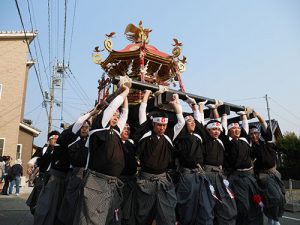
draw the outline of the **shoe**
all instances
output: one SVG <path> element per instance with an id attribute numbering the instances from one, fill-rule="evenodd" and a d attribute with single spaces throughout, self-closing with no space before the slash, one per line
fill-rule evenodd
<path id="1" fill-rule="evenodd" d="M 17 196 L 19 196 L 19 193 L 14 194 Z"/>

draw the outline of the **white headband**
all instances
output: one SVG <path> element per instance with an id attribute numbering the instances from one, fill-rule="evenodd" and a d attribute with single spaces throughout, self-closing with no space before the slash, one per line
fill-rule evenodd
<path id="1" fill-rule="evenodd" d="M 185 117 L 185 121 L 190 120 L 194 120 L 194 118 L 190 115 L 189 115 Z"/>
<path id="2" fill-rule="evenodd" d="M 254 132 L 259 133 L 259 130 L 256 128 L 251 128 L 250 131 L 250 133 L 256 133 Z"/>
<path id="3" fill-rule="evenodd" d="M 153 117 L 152 121 L 156 123 L 165 124 L 169 123 L 168 122 L 168 118 L 164 117 Z"/>
<path id="4" fill-rule="evenodd" d="M 240 123 L 230 123 L 227 128 L 228 130 L 232 128 L 235 128 L 240 127 L 239 124 Z"/>
<path id="5" fill-rule="evenodd" d="M 58 135 L 51 135 L 49 138 L 49 140 L 54 138 L 58 138 Z"/>
<path id="6" fill-rule="evenodd" d="M 212 122 L 214 123 L 210 123 L 206 126 L 208 130 L 209 129 L 218 128 L 222 131 L 222 126 L 220 122 Z"/>

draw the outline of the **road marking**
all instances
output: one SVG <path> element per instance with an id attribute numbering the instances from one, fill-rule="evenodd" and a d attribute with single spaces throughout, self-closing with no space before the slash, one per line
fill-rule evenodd
<path id="1" fill-rule="evenodd" d="M 300 219 L 291 217 L 283 216 L 281 217 L 283 218 L 297 221 L 300 221 Z"/>

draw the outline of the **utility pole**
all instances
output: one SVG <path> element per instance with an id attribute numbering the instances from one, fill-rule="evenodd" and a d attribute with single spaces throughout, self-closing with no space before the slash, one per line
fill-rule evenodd
<path id="1" fill-rule="evenodd" d="M 51 132 L 53 123 L 53 119 L 54 103 L 57 103 L 58 106 L 62 107 L 62 103 L 60 104 L 59 105 L 55 99 L 54 92 L 55 86 L 62 86 L 62 97 L 63 95 L 63 86 L 60 84 L 64 82 L 62 81 L 65 77 L 64 73 L 66 68 L 64 64 L 58 63 L 57 64 L 53 69 L 53 74 L 51 78 L 52 79 L 51 86 L 50 94 L 50 98 L 49 103 L 50 101 L 50 107 L 48 121 L 48 133 Z M 61 121 L 62 119 L 62 115 L 61 116 Z M 62 112 L 60 113 L 62 114 Z"/>
<path id="2" fill-rule="evenodd" d="M 273 139 L 273 128 L 270 115 L 270 110 L 268 100 L 268 98 L 267 93 L 265 96 L 267 107 L 268 116 L 269 124 L 272 136 L 272 141 Z"/>
<path id="3" fill-rule="evenodd" d="M 50 107 L 48 121 L 48 133 L 50 133 L 52 129 L 52 116 L 53 112 L 54 100 L 54 89 L 55 79 L 53 75 L 51 79 L 52 79 L 50 94 Z"/>

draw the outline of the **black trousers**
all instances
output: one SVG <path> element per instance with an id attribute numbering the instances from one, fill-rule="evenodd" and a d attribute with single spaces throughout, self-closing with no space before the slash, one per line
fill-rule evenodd
<path id="1" fill-rule="evenodd" d="M 136 190 L 137 205 L 136 216 L 138 225 L 145 225 L 152 224 L 152 221 L 155 219 L 157 225 L 174 225 L 176 221 L 175 208 L 177 201 L 174 184 L 172 182 L 170 177 L 166 173 L 158 174 L 152 174 L 144 172 L 141 172 L 137 179 L 137 192 Z"/>
<path id="2" fill-rule="evenodd" d="M 9 185 L 10 180 L 9 182 L 9 176 L 7 175 L 5 175 L 4 181 L 5 181 L 2 191 L 2 195 L 6 195 L 9 193 L 7 193 Z"/>

